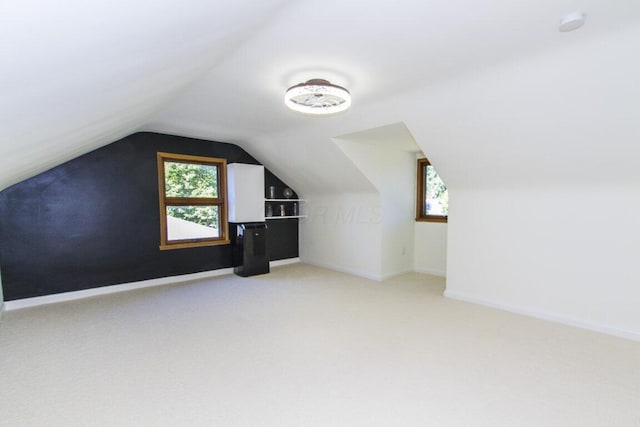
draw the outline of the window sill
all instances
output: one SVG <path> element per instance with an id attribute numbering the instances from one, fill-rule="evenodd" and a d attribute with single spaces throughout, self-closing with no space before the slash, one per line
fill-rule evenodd
<path id="1" fill-rule="evenodd" d="M 230 244 L 230 240 L 226 239 L 226 240 L 205 241 L 195 242 L 186 242 L 170 244 L 161 245 L 159 246 L 160 250 L 168 250 L 190 248 L 197 247 L 214 246 Z"/>
<path id="2" fill-rule="evenodd" d="M 419 217 L 414 220 L 417 222 L 428 222 L 447 223 L 448 221 L 448 217 L 446 216 L 437 216 L 433 215 L 435 216 L 423 217 Z"/>

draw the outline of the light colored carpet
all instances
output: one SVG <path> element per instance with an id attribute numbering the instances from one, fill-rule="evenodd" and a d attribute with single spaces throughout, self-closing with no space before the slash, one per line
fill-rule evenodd
<path id="1" fill-rule="evenodd" d="M 301 264 L 276 268 L 268 275 L 245 278 L 230 276 L 8 312 L 0 325 L 0 426 L 500 426 L 640 426 L 640 343 L 629 341 L 443 298 L 443 279 L 412 273 L 380 283 Z"/>

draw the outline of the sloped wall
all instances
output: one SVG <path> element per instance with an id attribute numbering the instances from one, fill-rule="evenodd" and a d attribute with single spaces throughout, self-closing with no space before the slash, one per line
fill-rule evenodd
<path id="1" fill-rule="evenodd" d="M 187 6 L 176 2 L 155 3 L 154 8 L 143 2 L 126 4 L 61 2 L 53 9 L 45 2 L 35 1 L 27 5 L 18 1 L 3 2 L 2 39 L 12 41 L 3 46 L 3 57 L 11 66 L 2 67 L 3 94 L 0 104 L 3 124 L 0 129 L 0 190 L 125 136 L 137 130 L 157 111 L 243 42 L 276 14 L 285 2 L 281 0 L 262 0 L 258 3 L 213 1 L 193 2 Z"/>
<path id="2" fill-rule="evenodd" d="M 236 145 L 151 133 L 138 133 L 80 157 L 0 192 L 0 264 L 3 276 L 4 295 L 9 300 L 38 296 L 232 267 L 232 245 L 227 245 L 160 251 L 156 152 L 160 151 L 226 158 L 228 162 L 258 164 L 257 160 Z M 298 257 L 298 228 L 297 219 L 279 221 L 267 230 L 271 260 Z M 264 183 L 282 188 L 286 185 L 267 170 Z M 234 230 L 230 227 L 232 239 Z"/>

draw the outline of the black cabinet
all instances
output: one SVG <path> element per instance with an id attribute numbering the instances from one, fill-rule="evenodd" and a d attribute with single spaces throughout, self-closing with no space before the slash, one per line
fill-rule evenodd
<path id="1" fill-rule="evenodd" d="M 258 223 L 246 223 L 237 225 L 237 233 L 235 241 L 234 256 L 234 273 L 243 277 L 269 273 L 269 256 L 267 248 L 267 227 L 265 223 L 262 222 Z"/>

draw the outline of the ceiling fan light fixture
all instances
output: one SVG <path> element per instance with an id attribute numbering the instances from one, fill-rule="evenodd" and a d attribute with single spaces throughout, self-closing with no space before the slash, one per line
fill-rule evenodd
<path id="1" fill-rule="evenodd" d="M 340 86 L 332 84 L 328 81 L 323 79 L 313 79 L 303 83 L 298 84 L 287 89 L 284 99 L 285 105 L 292 110 L 306 114 L 323 115 L 333 114 L 347 110 L 351 105 L 351 96 L 348 90 Z"/>

